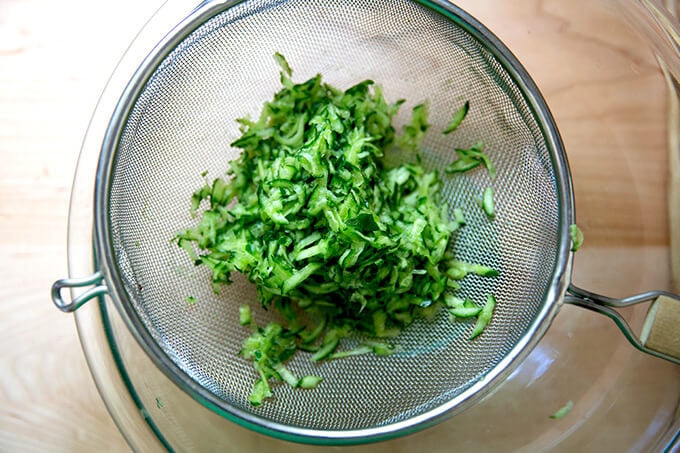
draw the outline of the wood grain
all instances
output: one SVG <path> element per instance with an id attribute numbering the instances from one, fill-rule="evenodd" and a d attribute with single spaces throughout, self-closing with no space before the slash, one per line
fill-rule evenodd
<path id="1" fill-rule="evenodd" d="M 91 114 L 107 79 L 127 44 L 160 2 L 156 1 L 126 1 L 104 4 L 81 1 L 51 2 L 39 0 L 0 0 L 0 276 L 0 440 L 0 451 L 95 451 L 103 448 L 112 451 L 127 451 L 128 447 L 109 415 L 97 392 L 81 350 L 72 316 L 60 315 L 48 299 L 49 287 L 55 279 L 66 276 L 66 234 L 69 194 L 79 148 Z"/>
<path id="2" fill-rule="evenodd" d="M 643 345 L 655 351 L 663 353 L 675 358 L 680 358 L 680 338 L 677 334 L 677 327 L 680 323 L 680 302 L 674 299 L 663 296 L 658 298 L 650 308 L 650 313 L 640 336 Z"/>
<path id="3" fill-rule="evenodd" d="M 662 74 L 652 54 L 639 36 L 624 25 L 611 2 L 563 2 L 555 1 L 497 2 L 488 0 L 480 2 L 464 2 L 464 6 L 475 15 L 486 17 L 485 24 L 507 43 L 526 67 L 545 96 L 560 129 L 571 165 L 575 191 L 578 221 L 589 244 L 598 246 L 645 245 L 663 245 L 668 243 L 668 217 L 665 196 L 668 178 L 666 142 L 666 92 Z M 508 27 L 513 23 L 521 23 L 522 27 Z"/>
<path id="4" fill-rule="evenodd" d="M 98 395 L 81 351 L 72 317 L 58 313 L 47 297 L 52 280 L 66 276 L 66 234 L 69 193 L 79 147 L 97 98 L 126 45 L 159 4 L 160 0 L 123 0 L 116 2 L 25 0 L 0 0 L 0 276 L 0 451 L 124 451 L 128 448 Z M 548 0 L 514 1 L 470 0 L 459 3 L 493 30 L 517 54 L 544 93 L 561 129 L 572 167 L 579 222 L 586 236 L 585 248 L 633 247 L 667 249 L 669 240 L 667 207 L 666 94 L 663 78 L 648 49 L 636 34 L 626 28 L 611 9 L 600 2 Z M 606 268 L 611 271 L 596 277 L 582 274 L 582 279 L 604 290 L 619 287 L 624 276 L 591 254 L 589 269 Z"/>

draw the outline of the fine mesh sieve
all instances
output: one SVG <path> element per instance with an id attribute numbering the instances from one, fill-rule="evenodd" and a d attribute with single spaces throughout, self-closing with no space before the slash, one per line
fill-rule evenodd
<path id="1" fill-rule="evenodd" d="M 117 285 L 117 298 L 145 341 L 156 343 L 158 360 L 181 370 L 184 379 L 203 389 L 219 407 L 265 425 L 280 425 L 301 431 L 344 432 L 403 429 L 446 409 L 452 409 L 477 392 L 534 338 L 555 306 L 560 274 L 566 268 L 564 225 L 571 223 L 571 194 L 565 183 L 563 156 L 558 140 L 536 91 L 527 91 L 527 79 L 518 80 L 517 68 L 489 34 L 463 16 L 431 4 L 400 0 L 308 1 L 259 1 L 221 5 L 187 21 L 144 63 L 122 100 L 102 154 L 97 216 L 101 232 L 99 253 Z M 479 339 L 468 341 L 470 323 L 450 322 L 444 310 L 435 320 L 418 320 L 397 339 L 404 351 L 389 357 L 361 356 L 314 365 L 305 354 L 297 354 L 289 366 L 299 375 L 316 374 L 326 379 L 315 391 L 301 391 L 282 385 L 275 388 L 275 398 L 254 409 L 247 399 L 257 375 L 251 364 L 237 355 L 249 331 L 238 324 L 238 306 L 246 302 L 258 308 L 254 287 L 241 276 L 215 294 L 208 269 L 195 266 L 171 238 L 197 221 L 189 215 L 190 196 L 203 182 L 202 172 L 210 179 L 223 175 L 239 151 L 228 146 L 239 134 L 236 118 L 255 114 L 279 87 L 278 70 L 271 57 L 276 50 L 286 56 L 299 82 L 321 72 L 326 82 L 344 88 L 369 77 L 381 85 L 388 100 L 407 99 L 395 126 L 403 125 L 411 106 L 426 99 L 430 102 L 432 130 L 442 130 L 456 106 L 469 99 L 470 115 L 453 137 L 430 133 L 423 142 L 425 167 L 441 169 L 453 160 L 452 146 L 468 146 L 482 138 L 498 172 L 494 182 L 497 216 L 491 223 L 474 200 L 491 181 L 484 172 L 444 179 L 442 194 L 451 207 L 463 207 L 470 224 L 455 237 L 453 252 L 462 260 L 483 263 L 501 271 L 498 279 L 466 278 L 461 294 L 480 301 L 491 292 L 499 301 L 491 323 Z M 253 318 L 261 325 L 277 315 L 256 309 Z"/>
<path id="2" fill-rule="evenodd" d="M 473 404 L 513 369 L 541 337 L 558 308 L 567 286 L 570 267 L 568 226 L 573 222 L 573 200 L 566 158 L 552 118 L 536 87 L 512 55 L 491 33 L 464 12 L 444 1 L 370 0 L 255 0 L 204 4 L 176 28 L 145 60 L 122 96 L 105 137 L 98 170 L 95 215 L 95 251 L 109 291 L 150 356 L 175 382 L 209 407 L 251 428 L 295 440 L 335 439 L 339 442 L 384 438 L 422 427 Z M 441 169 L 454 159 L 453 146 L 467 147 L 481 139 L 498 172 L 494 181 L 483 171 L 452 177 L 444 176 L 442 193 L 451 208 L 462 207 L 469 224 L 458 232 L 451 249 L 459 259 L 485 264 L 501 271 L 497 279 L 467 277 L 459 293 L 479 302 L 492 292 L 498 301 L 491 323 L 478 339 L 468 340 L 471 325 L 463 321 L 451 322 L 444 311 L 433 320 L 418 320 L 396 339 L 404 350 L 389 357 L 361 356 L 315 364 L 304 353 L 297 354 L 288 367 L 298 375 L 323 375 L 325 382 L 312 392 L 276 385 L 274 398 L 257 408 L 247 400 L 257 375 L 250 363 L 237 355 L 249 330 L 239 325 L 238 305 L 249 303 L 260 326 L 277 316 L 259 307 L 254 287 L 238 274 L 232 284 L 214 292 L 209 271 L 192 263 L 187 254 L 171 241 L 178 232 L 198 222 L 189 213 L 191 194 L 208 179 L 222 176 L 239 151 L 228 145 L 240 135 L 236 118 L 256 114 L 280 86 L 274 51 L 285 55 L 298 82 L 320 73 L 328 83 L 343 89 L 369 77 L 382 86 L 387 100 L 407 99 L 395 121 L 397 130 L 406 122 L 412 105 L 428 99 L 433 132 L 444 128 L 455 108 L 468 99 L 472 108 L 460 128 L 450 136 L 430 132 L 423 141 L 423 164 L 429 169 Z M 496 217 L 490 222 L 474 200 L 489 184 L 495 189 Z"/>

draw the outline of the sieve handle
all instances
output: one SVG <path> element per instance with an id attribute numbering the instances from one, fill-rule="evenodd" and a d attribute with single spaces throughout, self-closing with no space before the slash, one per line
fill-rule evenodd
<path id="1" fill-rule="evenodd" d="M 680 296 L 663 291 L 652 291 L 621 299 L 612 298 L 596 294 L 573 286 L 568 287 L 565 302 L 598 312 L 612 319 L 617 325 L 632 345 L 641 351 L 680 365 Z M 651 302 L 640 335 L 636 334 L 620 313 L 616 309 L 646 302 Z"/>
<path id="2" fill-rule="evenodd" d="M 52 285 L 51 292 L 51 296 L 54 303 L 60 310 L 67 313 L 71 313 L 90 300 L 96 297 L 107 293 L 108 289 L 102 282 L 103 278 L 100 272 L 96 272 L 89 277 L 79 278 L 67 278 L 58 280 Z M 70 301 L 66 301 L 62 296 L 62 289 L 91 286 L 96 285 L 74 298 Z"/>

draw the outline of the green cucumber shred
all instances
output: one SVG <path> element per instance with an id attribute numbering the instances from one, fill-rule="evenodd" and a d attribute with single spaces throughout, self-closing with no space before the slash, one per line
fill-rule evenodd
<path id="1" fill-rule="evenodd" d="M 475 317 L 479 315 L 483 308 L 476 305 L 469 299 L 466 299 L 462 305 L 454 306 L 456 307 L 449 308 L 449 312 L 453 317 L 458 318 L 468 318 Z"/>
<path id="2" fill-rule="evenodd" d="M 578 251 L 582 245 L 584 241 L 584 237 L 583 233 L 579 227 L 575 224 L 570 224 L 570 235 L 572 244 L 571 251 L 574 252 Z"/>
<path id="3" fill-rule="evenodd" d="M 249 305 L 243 305 L 239 307 L 239 321 L 241 325 L 247 325 L 251 323 L 251 310 Z"/>
<path id="4" fill-rule="evenodd" d="M 494 191 L 491 187 L 486 187 L 483 193 L 482 198 L 482 208 L 489 218 L 493 218 L 495 215 Z"/>
<path id="5" fill-rule="evenodd" d="M 257 376 L 249 401 L 255 407 L 274 396 L 270 382 L 283 382 L 293 387 L 313 388 L 323 384 L 321 376 L 297 376 L 287 363 L 300 350 L 314 362 L 367 354 L 388 357 L 401 349 L 393 340 L 416 319 L 433 316 L 441 307 L 449 310 L 452 317 L 478 317 L 478 323 L 488 324 L 493 307 L 489 301 L 483 308 L 451 302 L 452 293 L 461 287 L 459 281 L 469 274 L 493 278 L 499 272 L 486 266 L 456 260 L 449 251 L 456 231 L 467 223 L 461 209 L 449 206 L 442 198 L 440 172 L 427 170 L 420 160 L 421 145 L 429 126 L 427 101 L 413 107 L 410 121 L 400 132 L 391 124 L 404 100 L 388 103 L 379 84 L 367 79 L 343 90 L 325 83 L 320 74 L 298 84 L 291 79 L 293 71 L 282 54 L 273 56 L 280 67 L 281 88 L 262 108 L 259 116 L 238 118 L 241 135 L 230 145 L 241 150 L 240 156 L 230 162 L 227 174 L 203 185 L 191 195 L 190 206 L 195 225 L 177 234 L 176 241 L 196 264 L 210 269 L 214 291 L 231 282 L 233 272 L 242 273 L 256 288 L 259 301 L 265 309 L 276 308 L 286 322 L 257 326 L 247 307 L 241 307 L 239 322 L 251 330 L 239 354 L 253 363 Z M 465 167 L 484 165 L 493 176 L 495 171 L 480 142 L 467 150 L 455 148 L 460 158 L 445 170 L 455 174 Z M 388 166 L 386 157 L 397 147 L 413 157 L 407 162 Z M 470 106 L 468 102 L 455 115 L 444 134 L 452 133 L 464 119 Z M 343 348 L 344 338 L 361 339 L 354 349 Z M 481 333 L 476 325 L 472 337 Z"/>
<path id="6" fill-rule="evenodd" d="M 308 375 L 301 378 L 299 382 L 299 388 L 308 389 L 312 389 L 317 387 L 317 385 L 324 379 L 321 377 L 312 375 Z"/>
<path id="7" fill-rule="evenodd" d="M 564 417 L 569 413 L 570 413 L 573 408 L 574 404 L 572 400 L 569 400 L 566 404 L 551 415 L 550 416 L 551 419 L 560 419 Z"/>
<path id="8" fill-rule="evenodd" d="M 478 141 L 469 148 L 456 148 L 454 149 L 459 158 L 454 161 L 445 168 L 445 173 L 462 173 L 473 169 L 483 164 L 486 167 L 491 178 L 495 178 L 496 170 L 491 160 L 483 151 L 485 146 L 483 142 Z"/>
<path id="9" fill-rule="evenodd" d="M 485 329 L 489 323 L 496 305 L 496 300 L 493 295 L 489 294 L 486 302 L 479 313 L 476 323 L 470 336 L 470 339 L 473 339 L 482 334 Z"/>
<path id="10" fill-rule="evenodd" d="M 470 102 L 466 101 L 460 109 L 455 112 L 452 119 L 443 132 L 443 136 L 453 132 L 458 128 L 465 118 L 469 110 L 470 106 Z"/>

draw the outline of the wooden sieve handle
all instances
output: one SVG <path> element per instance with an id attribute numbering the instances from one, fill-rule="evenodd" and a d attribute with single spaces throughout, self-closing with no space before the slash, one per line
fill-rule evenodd
<path id="1" fill-rule="evenodd" d="M 680 359 L 680 301 L 671 298 L 666 296 L 660 296 L 651 305 L 646 317 L 640 336 L 641 343 L 647 348 L 660 353 Z"/>
<path id="2" fill-rule="evenodd" d="M 651 291 L 639 294 L 623 299 L 617 299 L 593 293 L 570 284 L 565 295 L 565 302 L 601 313 L 614 321 L 633 346 L 644 352 L 680 365 L 680 296 L 663 291 Z M 646 302 L 651 302 L 642 330 L 639 337 L 633 330 L 617 309 Z"/>

